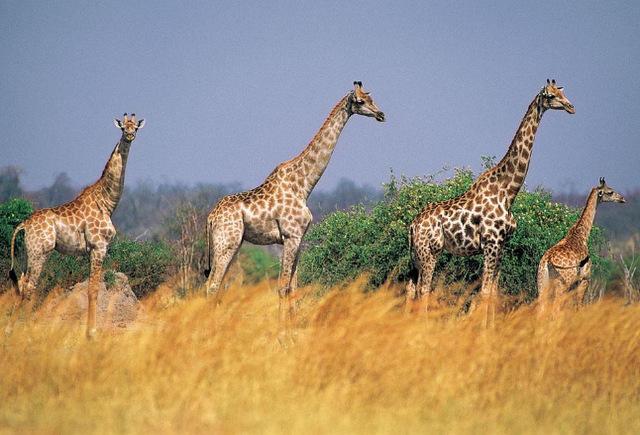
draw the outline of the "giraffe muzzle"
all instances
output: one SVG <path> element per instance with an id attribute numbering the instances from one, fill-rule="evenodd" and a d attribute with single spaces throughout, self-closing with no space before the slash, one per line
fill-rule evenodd
<path id="1" fill-rule="evenodd" d="M 575 108 L 572 104 L 567 104 L 564 106 L 566 111 L 571 114 L 575 114 L 576 113 Z"/>
<path id="2" fill-rule="evenodd" d="M 384 112 L 377 112 L 375 116 L 375 119 L 380 122 L 385 122 L 386 119 L 385 116 Z"/>

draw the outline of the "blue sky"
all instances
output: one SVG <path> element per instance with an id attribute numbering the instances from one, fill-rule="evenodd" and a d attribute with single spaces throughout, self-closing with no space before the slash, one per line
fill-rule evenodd
<path id="1" fill-rule="evenodd" d="M 332 160 L 317 188 L 332 188 L 342 176 L 375 186 L 389 179 L 389 170 L 410 176 L 434 173 L 444 166 L 467 166 L 480 170 L 480 155 L 503 155 L 527 106 L 548 77 L 557 79 L 576 108 L 576 115 L 550 111 L 544 117 L 536 140 L 527 186 L 543 185 L 558 191 L 586 191 L 604 175 L 611 186 L 626 190 L 638 187 L 640 88 L 640 2 L 424 2 L 157 2 L 0 1 L 0 72 L 2 165 L 20 165 L 27 188 L 49 185 L 57 173 L 66 172 L 77 184 L 88 184 L 98 177 L 119 134 L 110 121 L 124 112 L 135 112 L 148 121 L 131 150 L 126 183 L 140 180 L 194 182 L 241 182 L 246 188 L 258 185 L 278 163 L 298 153 L 309 141 L 335 103 L 360 79 L 389 119 L 383 124 L 364 117 L 353 117 L 343 132 Z"/>

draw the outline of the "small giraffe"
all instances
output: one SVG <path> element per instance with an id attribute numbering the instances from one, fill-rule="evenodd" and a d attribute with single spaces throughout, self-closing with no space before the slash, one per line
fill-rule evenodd
<path id="1" fill-rule="evenodd" d="M 382 123 L 386 116 L 376 105 L 369 93 L 364 90 L 361 82 L 354 82 L 354 90 L 339 100 L 307 147 L 297 156 L 278 165 L 261 185 L 249 191 L 227 196 L 221 199 L 208 215 L 207 224 L 207 236 L 209 260 L 208 279 L 206 284 L 207 294 L 217 292 L 230 262 L 244 240 L 260 245 L 284 244 L 281 263 L 281 273 L 279 279 L 280 315 L 283 319 L 283 301 L 286 297 L 290 313 L 291 305 L 291 294 L 296 286 L 296 270 L 300 244 L 312 220 L 312 216 L 307 204 L 307 198 L 327 167 L 341 132 L 352 114 L 373 117 Z"/>
<path id="2" fill-rule="evenodd" d="M 591 267 L 587 243 L 593 224 L 598 204 L 603 202 L 626 203 L 624 197 L 606 185 L 604 178 L 600 178 L 599 185 L 591 190 L 581 215 L 577 222 L 569 229 L 565 237 L 545 252 L 541 259 L 538 270 L 537 279 L 539 298 L 539 313 L 544 313 L 554 293 L 558 295 L 574 290 L 579 301 L 581 301 L 589 282 Z"/>
<path id="3" fill-rule="evenodd" d="M 125 113 L 122 121 L 114 118 L 114 123 L 122 132 L 121 138 L 114 148 L 99 180 L 84 189 L 74 200 L 56 207 L 37 210 L 31 216 L 16 227 L 11 240 L 11 265 L 10 276 L 23 299 L 30 299 L 37 285 L 44 263 L 54 249 L 64 254 L 79 255 L 89 252 L 91 268 L 88 289 L 88 307 L 87 336 L 92 337 L 96 331 L 96 307 L 98 286 L 102 279 L 102 265 L 108 246 L 116 231 L 111 221 L 111 217 L 119 201 L 123 191 L 125 170 L 131 144 L 138 130 L 144 127 L 144 120 L 136 121 L 134 113 L 129 117 Z M 21 230 L 25 230 L 25 242 L 27 257 L 27 270 L 18 280 L 14 267 L 14 248 L 16 235 Z"/>
<path id="4" fill-rule="evenodd" d="M 412 301 L 420 300 L 419 308 L 423 311 L 428 310 L 432 278 L 437 259 L 442 250 L 458 255 L 467 256 L 482 252 L 484 259 L 484 266 L 481 293 L 483 302 L 496 295 L 499 276 L 499 264 L 503 246 L 516 228 L 516 222 L 509 210 L 524 181 L 528 168 L 535 135 L 543 113 L 548 109 L 564 110 L 571 114 L 575 113 L 574 107 L 565 96 L 562 87 L 556 86 L 555 80 L 547 82 L 530 104 L 506 154 L 498 164 L 481 174 L 468 191 L 457 198 L 437 203 L 428 204 L 410 225 L 409 241 L 414 263 L 411 280 L 407 286 L 406 305 L 408 310 Z"/>

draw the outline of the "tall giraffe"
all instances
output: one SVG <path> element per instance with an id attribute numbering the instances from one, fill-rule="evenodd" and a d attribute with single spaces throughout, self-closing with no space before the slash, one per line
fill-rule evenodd
<path id="1" fill-rule="evenodd" d="M 292 288 L 295 289 L 295 277 L 300 244 L 313 218 L 307 204 L 307 198 L 327 167 L 341 132 L 352 114 L 373 117 L 382 123 L 386 116 L 376 105 L 369 93 L 364 90 L 361 82 L 354 82 L 354 90 L 339 100 L 307 147 L 297 156 L 277 166 L 261 185 L 249 191 L 226 196 L 220 200 L 208 215 L 207 224 L 207 234 L 209 261 L 208 278 L 206 285 L 208 294 L 218 290 L 230 262 L 244 240 L 260 245 L 283 244 L 283 249 L 279 281 L 280 311 L 283 316 L 283 301 L 285 297 L 290 310 Z"/>
<path id="2" fill-rule="evenodd" d="M 10 276 L 23 299 L 30 299 L 37 285 L 44 263 L 54 249 L 64 254 L 79 255 L 89 252 L 91 265 L 88 292 L 87 337 L 93 336 L 96 331 L 96 308 L 98 287 L 103 278 L 102 265 L 109 244 L 116 231 L 110 219 L 121 197 L 123 190 L 126 165 L 131 144 L 138 130 L 144 127 L 144 120 L 136 121 L 134 113 L 129 118 L 125 112 L 123 120 L 114 119 L 114 123 L 122 132 L 121 138 L 114 148 L 99 180 L 84 189 L 74 200 L 56 207 L 37 210 L 28 218 L 15 228 L 11 242 L 11 265 Z M 14 269 L 14 248 L 16 236 L 20 230 L 25 230 L 25 242 L 27 257 L 27 271 L 18 278 Z"/>
<path id="3" fill-rule="evenodd" d="M 544 313 L 552 297 L 570 291 L 575 290 L 579 302 L 588 286 L 591 270 L 591 262 L 589 256 L 587 243 L 593 224 L 598 204 L 603 202 L 626 203 L 624 197 L 606 185 L 604 178 L 600 178 L 599 185 L 593 188 L 587 198 L 586 204 L 579 219 L 568 231 L 565 237 L 545 252 L 540 261 L 538 270 L 537 279 L 539 298 L 539 312 Z"/>
<path id="4" fill-rule="evenodd" d="M 428 204 L 410 225 L 410 242 L 414 263 L 413 276 L 407 287 L 407 309 L 413 300 L 420 300 L 419 309 L 428 310 L 432 278 L 437 259 L 442 250 L 458 255 L 467 256 L 482 252 L 484 259 L 481 294 L 484 301 L 496 294 L 499 276 L 499 265 L 503 246 L 516 228 L 516 222 L 509 210 L 524 181 L 528 168 L 535 135 L 543 113 L 548 109 L 564 110 L 571 114 L 575 113 L 574 107 L 565 96 L 562 87 L 556 86 L 555 80 L 548 81 L 531 102 L 506 154 L 498 164 L 481 174 L 468 191 L 457 198 L 441 202 Z"/>

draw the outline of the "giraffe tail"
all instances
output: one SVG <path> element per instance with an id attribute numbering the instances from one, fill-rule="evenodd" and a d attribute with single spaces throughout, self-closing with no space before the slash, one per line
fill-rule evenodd
<path id="1" fill-rule="evenodd" d="M 9 276 L 15 287 L 18 292 L 18 278 L 16 272 L 14 268 L 15 257 L 14 252 L 15 254 L 15 241 L 16 237 L 19 232 L 24 230 L 24 223 L 20 223 L 15 229 L 12 236 L 11 241 L 10 249 L 11 261 L 11 265 L 9 273 Z"/>
<path id="2" fill-rule="evenodd" d="M 207 277 L 208 278 L 210 274 L 212 269 L 211 264 L 211 245 L 212 247 L 211 240 L 211 222 L 207 219 L 206 229 L 207 249 L 207 265 L 203 272 L 206 278 Z"/>

